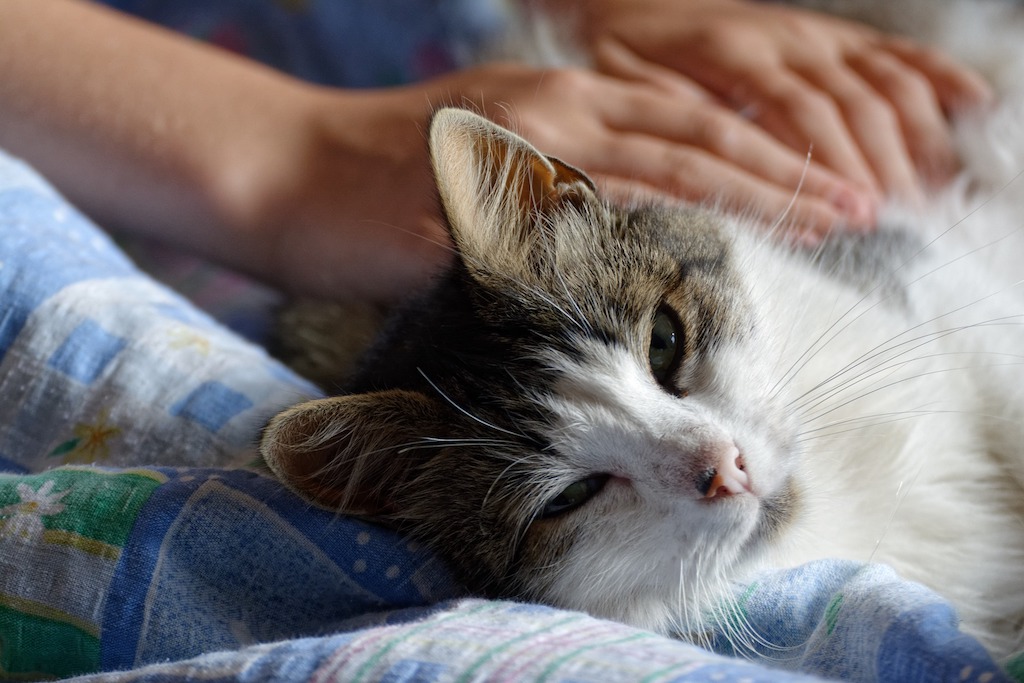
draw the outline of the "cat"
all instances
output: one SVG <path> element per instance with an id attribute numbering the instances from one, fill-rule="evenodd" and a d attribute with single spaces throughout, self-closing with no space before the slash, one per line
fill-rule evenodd
<path id="1" fill-rule="evenodd" d="M 699 628 L 699 614 L 729 582 L 756 568 L 790 566 L 825 557 L 888 563 L 905 577 L 929 585 L 958 606 L 966 629 L 999 656 L 1020 647 L 1024 603 L 1024 320 L 1022 181 L 993 189 L 964 178 L 931 204 L 929 214 L 890 218 L 875 234 L 835 233 L 817 250 L 788 246 L 752 222 L 699 207 L 610 204 L 583 172 L 542 153 L 515 134 L 463 109 L 444 109 L 434 116 L 428 141 L 456 260 L 433 288 L 400 310 L 365 358 L 345 394 L 294 406 L 272 419 L 260 449 L 274 473 L 317 504 L 401 530 L 437 550 L 473 592 L 549 603 L 665 633 Z M 999 144 L 1024 153 L 1024 136 L 1015 122 Z"/>

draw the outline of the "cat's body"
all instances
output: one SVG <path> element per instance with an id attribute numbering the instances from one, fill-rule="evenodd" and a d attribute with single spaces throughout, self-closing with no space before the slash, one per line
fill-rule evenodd
<path id="1" fill-rule="evenodd" d="M 1012 111 L 978 128 L 974 160 L 999 158 L 1001 166 L 975 167 L 921 213 L 907 213 L 874 235 L 836 235 L 818 252 L 790 249 L 753 224 L 700 209 L 609 206 L 579 171 L 544 156 L 517 137 L 466 112 L 446 109 L 433 121 L 431 145 L 440 192 L 458 257 L 434 290 L 404 309 L 368 356 L 346 395 L 295 407 L 270 422 L 261 447 L 270 465 L 285 481 L 320 503 L 397 527 L 438 550 L 474 591 L 546 602 L 663 631 L 699 630 L 701 613 L 726 583 L 759 566 L 789 566 L 824 556 L 882 563 L 937 590 L 958 605 L 968 630 L 1002 655 L 1019 647 L 1024 609 L 1024 278 L 1024 179 L 999 187 L 1024 167 L 1024 131 Z"/>

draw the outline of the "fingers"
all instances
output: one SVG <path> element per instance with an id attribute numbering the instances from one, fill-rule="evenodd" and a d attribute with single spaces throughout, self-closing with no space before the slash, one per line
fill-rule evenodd
<path id="1" fill-rule="evenodd" d="M 763 68 L 745 75 L 742 82 L 751 84 L 747 97 L 757 112 L 757 122 L 796 151 L 813 144 L 816 160 L 862 186 L 915 203 L 921 200 L 922 177 L 935 184 L 948 180 L 959 167 L 940 87 L 929 76 L 891 53 L 871 45 L 836 58 L 807 65 Z M 961 102 L 968 97 L 985 97 L 985 88 L 974 83 L 970 73 L 926 51 L 912 51 L 903 44 L 906 53 L 928 61 L 935 74 L 944 74 L 946 98 L 954 91 Z"/>
<path id="2" fill-rule="evenodd" d="M 993 101 L 994 95 L 991 87 L 980 75 L 960 64 L 943 53 L 900 37 L 888 37 L 882 44 L 883 48 L 898 58 L 908 66 L 924 75 L 932 86 L 939 101 L 947 114 L 955 113 L 961 109 L 974 106 L 983 106 Z"/>
<path id="3" fill-rule="evenodd" d="M 756 71 L 742 77 L 742 82 L 750 84 L 748 92 L 743 94 L 742 99 L 748 101 L 745 107 L 754 112 L 754 121 L 795 151 L 811 153 L 814 159 L 867 191 L 879 195 L 886 189 L 849 126 L 832 93 L 814 86 L 785 68 L 770 68 Z"/>
<path id="4" fill-rule="evenodd" d="M 651 196 L 717 203 L 733 211 L 756 217 L 771 225 L 778 224 L 782 230 L 812 244 L 836 226 L 848 224 L 848 220 L 834 204 L 814 195 L 800 193 L 781 187 L 728 162 L 705 150 L 682 145 L 668 146 L 659 139 L 636 133 L 618 133 L 607 137 L 596 149 L 600 152 L 588 168 L 607 191 L 626 199 Z"/>
<path id="5" fill-rule="evenodd" d="M 595 49 L 593 57 L 600 72 L 626 81 L 647 83 L 656 87 L 667 93 L 693 100 L 713 100 L 713 96 L 702 87 L 676 70 L 644 59 L 617 41 L 605 41 Z"/>
<path id="6" fill-rule="evenodd" d="M 948 117 L 960 107 L 988 103 L 993 95 L 979 75 L 939 52 L 902 38 L 886 36 L 861 24 L 771 3 L 684 3 L 663 12 L 626 13 L 616 18 L 616 31 L 604 31 L 607 39 L 596 42 L 595 66 L 606 73 L 631 82 L 647 81 L 666 93 L 685 94 L 696 84 L 743 112 L 749 119 L 801 157 L 812 149 L 816 167 L 823 167 L 875 198 L 887 195 L 917 202 L 922 194 L 922 177 L 932 181 L 946 181 L 957 168 Z M 699 148 L 717 152 L 750 173 L 774 183 L 779 181 L 768 171 L 711 141 L 697 142 Z M 764 160 L 773 156 L 761 149 L 752 157 Z"/>
<path id="7" fill-rule="evenodd" d="M 847 62 L 892 108 L 899 120 L 902 137 L 908 151 L 920 172 L 931 182 L 940 183 L 950 179 L 959 166 L 953 146 L 951 132 L 936 90 L 924 74 L 911 68 L 891 54 L 883 51 L 872 51 L 851 57 Z"/>
<path id="8" fill-rule="evenodd" d="M 621 105 L 606 114 L 610 127 L 621 130 L 632 130 L 678 145 L 702 150 L 743 171 L 749 176 L 788 196 L 814 197 L 831 205 L 833 213 L 850 225 L 869 227 L 875 225 L 874 204 L 871 198 L 834 173 L 817 164 L 809 162 L 806 155 L 796 153 L 732 111 L 706 101 L 695 102 L 681 111 L 678 103 L 673 107 L 661 101 L 645 102 L 641 97 L 619 97 L 612 101 Z"/>
<path id="9" fill-rule="evenodd" d="M 812 86 L 827 91 L 836 105 L 851 138 L 858 148 L 882 187 L 890 194 L 905 200 L 919 200 L 920 182 L 904 136 L 904 130 L 896 109 L 891 101 L 882 96 L 855 72 L 845 66 L 823 65 L 809 70 L 803 75 Z M 945 150 L 952 154 L 948 136 L 942 136 L 935 141 L 938 148 L 945 141 Z M 906 104 L 911 108 L 923 102 L 915 101 Z"/>

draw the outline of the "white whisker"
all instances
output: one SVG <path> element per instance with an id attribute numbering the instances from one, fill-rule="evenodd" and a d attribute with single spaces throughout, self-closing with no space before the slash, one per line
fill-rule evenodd
<path id="1" fill-rule="evenodd" d="M 481 425 L 489 429 L 516 437 L 524 438 L 524 435 L 510 431 L 488 422 L 474 415 L 456 403 L 429 378 L 421 368 L 417 368 L 418 372 L 429 385 L 450 405 L 462 414 Z"/>

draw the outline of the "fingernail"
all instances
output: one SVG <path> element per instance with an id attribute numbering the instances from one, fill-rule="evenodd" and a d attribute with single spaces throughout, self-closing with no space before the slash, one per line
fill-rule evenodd
<path id="1" fill-rule="evenodd" d="M 842 215 L 851 226 L 867 228 L 871 228 L 875 226 L 877 218 L 876 202 L 861 193 L 846 189 L 842 189 L 831 197 L 832 204 Z"/>

